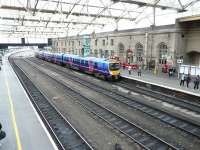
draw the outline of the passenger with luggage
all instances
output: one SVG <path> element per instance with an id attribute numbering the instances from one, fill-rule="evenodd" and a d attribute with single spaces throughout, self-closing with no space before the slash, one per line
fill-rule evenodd
<path id="1" fill-rule="evenodd" d="M 181 76 L 180 86 L 184 85 L 182 86 L 184 86 L 185 79 L 185 75 L 184 72 Z"/>
<path id="2" fill-rule="evenodd" d="M 199 89 L 200 78 L 198 74 L 194 81 L 194 90 L 197 89 Z"/>

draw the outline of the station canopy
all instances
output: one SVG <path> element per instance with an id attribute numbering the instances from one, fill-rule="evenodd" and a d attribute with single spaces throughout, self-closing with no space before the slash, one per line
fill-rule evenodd
<path id="1" fill-rule="evenodd" d="M 146 27 L 153 25 L 157 25 L 174 24 L 176 19 L 176 18 L 200 14 L 200 0 L 0 0 L 0 36 L 13 37 L 52 37 L 62 37 L 74 35 L 80 35 L 110 31 Z"/>

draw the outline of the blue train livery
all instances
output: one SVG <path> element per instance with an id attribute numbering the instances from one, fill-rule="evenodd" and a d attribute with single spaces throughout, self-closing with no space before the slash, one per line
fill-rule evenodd
<path id="1" fill-rule="evenodd" d="M 69 68 L 70 68 L 82 71 L 90 74 L 94 74 L 97 78 L 98 77 L 106 79 L 119 79 L 120 77 L 120 65 L 117 61 L 112 59 L 108 59 L 92 57 L 82 57 L 77 55 L 58 53 L 53 53 L 45 51 L 38 51 L 40 52 L 36 52 L 35 56 L 40 59 L 41 59 L 57 64 L 65 66 Z"/>

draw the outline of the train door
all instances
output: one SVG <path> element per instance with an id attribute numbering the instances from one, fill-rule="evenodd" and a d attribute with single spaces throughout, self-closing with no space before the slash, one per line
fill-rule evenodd
<path id="1" fill-rule="evenodd" d="M 91 74 L 94 70 L 94 65 L 93 61 L 90 60 L 89 63 L 89 72 L 91 72 Z"/>

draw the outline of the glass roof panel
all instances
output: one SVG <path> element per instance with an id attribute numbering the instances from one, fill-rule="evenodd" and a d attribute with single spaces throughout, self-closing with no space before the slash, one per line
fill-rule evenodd
<path id="1" fill-rule="evenodd" d="M 106 31 L 119 30 L 131 28 L 147 27 L 154 24 L 153 20 L 153 9 L 155 6 L 155 13 L 156 19 L 155 25 L 159 25 L 170 24 L 175 23 L 175 19 L 179 17 L 187 16 L 192 15 L 200 15 L 200 1 L 196 0 L 119 0 L 119 2 L 113 2 L 113 0 L 43 0 L 1 0 L 0 3 L 0 30 L 0 34 L 6 35 L 7 32 L 9 36 L 11 36 L 10 32 L 12 32 L 15 37 L 15 34 L 22 36 L 24 35 L 18 32 L 22 32 L 27 36 L 44 36 L 48 35 L 55 36 L 63 36 L 81 34 Z"/>

